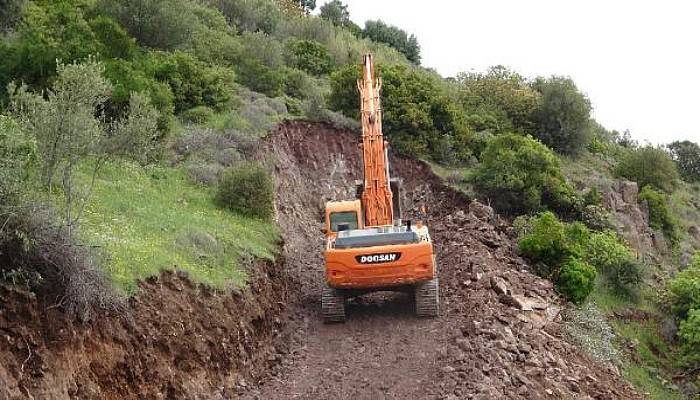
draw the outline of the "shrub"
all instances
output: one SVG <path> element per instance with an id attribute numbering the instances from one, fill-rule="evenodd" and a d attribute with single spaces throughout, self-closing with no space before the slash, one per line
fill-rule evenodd
<path id="1" fill-rule="evenodd" d="M 190 39 L 193 32 L 207 26 L 217 26 L 221 28 L 221 24 L 225 24 L 225 18 L 218 11 L 206 8 L 194 1 L 188 0 L 133 0 L 129 1 L 111 0 L 99 0 L 97 8 L 102 12 L 114 18 L 121 23 L 132 36 L 140 43 L 148 47 L 167 50 L 182 48 Z M 219 20 L 211 14 L 219 14 Z"/>
<path id="2" fill-rule="evenodd" d="M 204 105 L 216 110 L 224 110 L 231 104 L 235 90 L 235 73 L 230 69 L 218 66 L 208 66 L 190 55 L 176 50 L 173 54 L 156 52 L 150 55 L 147 68 L 155 79 L 167 83 L 170 87 L 174 96 L 175 113 L 179 113 L 197 106 Z"/>
<path id="3" fill-rule="evenodd" d="M 496 66 L 491 68 L 485 73 L 462 73 L 457 77 L 462 89 L 460 93 L 461 100 L 470 115 L 470 123 L 476 131 L 486 130 L 495 133 L 503 133 L 515 131 L 526 133 L 533 133 L 532 113 L 537 109 L 541 100 L 541 94 L 529 86 L 524 77 L 502 66 Z"/>
<path id="4" fill-rule="evenodd" d="M 94 19 L 90 20 L 90 26 L 96 37 L 103 45 L 103 49 L 100 51 L 100 55 L 106 58 L 119 58 L 127 60 L 131 59 L 137 55 L 138 48 L 135 40 L 129 36 L 127 32 L 115 21 L 105 16 L 99 16 Z"/>
<path id="5" fill-rule="evenodd" d="M 206 0 L 207 3 L 219 9 L 235 27 L 246 32 L 263 32 L 269 34 L 273 33 L 283 18 L 283 13 L 278 4 L 272 0 L 259 0 L 255 1 L 243 0 Z"/>
<path id="6" fill-rule="evenodd" d="M 303 40 L 292 40 L 287 44 L 289 61 L 288 65 L 292 66 L 313 75 L 322 75 L 330 73 L 333 67 L 333 60 L 327 48 L 320 43 L 315 41 Z"/>
<path id="7" fill-rule="evenodd" d="M 104 312 L 122 312 L 125 308 L 125 302 L 116 292 L 98 262 L 98 258 L 91 248 L 76 243 L 47 208 L 33 206 L 20 208 L 19 212 L 11 214 L 4 221 L 4 229 L 0 229 L 0 279 L 20 277 L 24 282 L 14 280 L 13 284 L 22 283 L 47 301 L 60 307 L 71 317 L 83 321 L 87 321 Z"/>
<path id="8" fill-rule="evenodd" d="M 118 59 L 106 61 L 104 65 L 105 69 L 104 76 L 114 85 L 111 97 L 112 117 L 124 114 L 133 93 L 142 93 L 149 96 L 151 104 L 159 111 L 158 128 L 163 134 L 169 131 L 173 114 L 175 109 L 174 104 L 175 99 L 169 85 L 155 79 L 150 72 L 146 71 L 144 66 L 139 63 Z"/>
<path id="9" fill-rule="evenodd" d="M 667 146 L 671 154 L 671 156 L 676 163 L 678 169 L 683 179 L 689 182 L 700 182 L 700 146 L 699 144 L 685 140 L 687 141 L 675 141 Z"/>
<path id="10" fill-rule="evenodd" d="M 633 255 L 628 247 L 614 231 L 609 230 L 592 234 L 584 244 L 584 250 L 582 254 L 582 259 L 594 266 L 603 277 L 605 281 L 616 293 L 629 296 L 634 295 L 636 287 L 642 281 L 642 270 L 640 265 L 634 259 Z"/>
<path id="11" fill-rule="evenodd" d="M 569 300 L 577 304 L 583 302 L 593 290 L 595 285 L 596 271 L 594 267 L 582 261 L 572 258 L 562 265 L 556 284 L 557 290 Z"/>
<path id="12" fill-rule="evenodd" d="M 2 40 L 3 46 L 0 61 L 0 96 L 6 96 L 5 87 L 12 80 L 43 89 L 49 87 L 51 79 L 56 73 L 56 60 L 68 63 L 96 54 L 103 50 L 103 46 L 96 38 L 84 14 L 84 7 L 76 7 L 73 1 L 58 1 L 54 2 L 28 2 L 22 20 L 16 28 L 11 40 Z"/>
<path id="13" fill-rule="evenodd" d="M 700 252 L 694 258 L 690 266 L 686 269 L 678 273 L 674 279 L 669 282 L 668 289 L 668 296 L 672 311 L 681 318 L 685 318 L 691 309 L 700 309 Z"/>
<path id="14" fill-rule="evenodd" d="M 590 122 L 591 104 L 587 97 L 579 91 L 574 82 L 568 77 L 554 76 L 548 79 L 542 78 L 536 79 L 531 86 L 541 94 L 541 101 L 538 108 L 534 113 L 533 117 L 535 124 L 535 135 L 544 143 L 556 151 L 563 154 L 578 154 L 585 151 L 591 139 L 592 134 Z"/>
<path id="15" fill-rule="evenodd" d="M 216 200 L 219 206 L 241 214 L 256 218 L 265 219 L 271 219 L 273 212 L 274 192 L 271 177 L 262 167 L 255 165 L 249 165 L 240 168 L 227 170 L 223 175 L 218 190 Z"/>
<path id="16" fill-rule="evenodd" d="M 527 227 L 523 229 L 524 233 L 518 244 L 519 251 L 525 256 L 533 261 L 545 264 L 545 268 L 540 268 L 539 274 L 547 277 L 555 274 L 561 264 L 571 257 L 577 256 L 580 251 L 580 245 L 578 241 L 584 233 L 579 229 L 570 229 L 551 212 L 547 211 L 535 216 L 527 223 Z"/>
<path id="17" fill-rule="evenodd" d="M 481 155 L 481 163 L 475 172 L 473 178 L 476 189 L 483 196 L 488 198 L 500 211 L 515 213 L 527 213 L 540 210 L 546 207 L 561 211 L 567 211 L 571 208 L 575 194 L 573 190 L 566 182 L 561 172 L 558 158 L 550 149 L 532 138 L 511 134 L 497 136 L 491 141 Z"/>
<path id="18" fill-rule="evenodd" d="M 380 20 L 374 21 L 366 21 L 362 35 L 374 41 L 387 44 L 402 53 L 410 61 L 416 64 L 420 64 L 421 59 L 420 52 L 420 48 L 417 39 L 414 35 L 409 35 L 404 31 L 397 27 L 388 25 Z"/>
<path id="19" fill-rule="evenodd" d="M 206 106 L 198 106 L 191 109 L 185 111 L 181 114 L 181 118 L 185 121 L 193 123 L 204 123 L 209 120 L 215 115 L 212 109 Z"/>
<path id="20" fill-rule="evenodd" d="M 700 309 L 693 309 L 688 312 L 687 318 L 681 321 L 678 332 L 678 336 L 681 342 L 681 349 L 683 356 L 683 362 L 687 365 L 695 365 L 700 363 Z"/>
<path id="21" fill-rule="evenodd" d="M 650 186 L 645 186 L 640 192 L 638 196 L 640 201 L 647 202 L 649 213 L 649 225 L 653 228 L 662 231 L 664 235 L 674 247 L 680 240 L 678 227 L 678 223 L 672 214 L 668 205 L 668 196 L 660 191 L 655 190 Z"/>
<path id="22" fill-rule="evenodd" d="M 2 207 L 14 204 L 29 177 L 30 171 L 30 167 L 35 160 L 37 144 L 33 138 L 29 137 L 21 128 L 18 123 L 11 118 L 0 114 L 0 215 L 2 212 Z"/>
<path id="23" fill-rule="evenodd" d="M 594 230 L 599 231 L 603 231 L 607 229 L 612 229 L 614 226 L 612 222 L 610 213 L 604 206 L 588 205 L 583 208 L 580 212 L 579 218 L 585 225 Z"/>
<path id="24" fill-rule="evenodd" d="M 679 176 L 677 169 L 669 154 L 662 149 L 649 145 L 648 146 L 630 150 L 623 155 L 615 170 L 616 175 L 620 176 L 638 183 L 639 187 L 644 187 L 648 185 L 664 192 L 669 193 L 673 191 L 677 185 Z"/>

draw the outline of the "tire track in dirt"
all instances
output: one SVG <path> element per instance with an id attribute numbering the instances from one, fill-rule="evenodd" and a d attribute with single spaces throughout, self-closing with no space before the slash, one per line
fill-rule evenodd
<path id="1" fill-rule="evenodd" d="M 442 315 L 436 319 L 419 319 L 414 316 L 411 298 L 402 293 L 377 294 L 354 300 L 349 306 L 347 323 L 337 325 L 324 325 L 319 316 L 319 299 L 323 276 L 323 236 L 320 231 L 323 206 L 326 200 L 353 198 L 354 182 L 359 176 L 358 134 L 339 130 L 326 125 L 296 121 L 283 123 L 270 135 L 264 157 L 273 156 L 275 165 L 278 222 L 284 234 L 286 267 L 293 299 L 285 318 L 286 327 L 278 339 L 276 364 L 264 380 L 242 388 L 242 397 L 248 399 L 337 399 L 578 398 L 635 398 L 639 397 L 612 369 L 596 364 L 562 339 L 559 329 L 561 303 L 550 283 L 529 273 L 527 264 L 514 253 L 510 236 L 513 231 L 486 206 L 467 199 L 443 185 L 424 163 L 402 159 L 392 160 L 392 175 L 404 179 L 404 217 L 412 217 L 422 203 L 428 206 L 428 225 L 431 230 L 441 271 Z"/>

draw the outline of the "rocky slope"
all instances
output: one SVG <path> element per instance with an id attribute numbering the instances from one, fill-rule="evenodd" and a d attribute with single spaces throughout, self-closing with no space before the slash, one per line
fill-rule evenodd
<path id="1" fill-rule="evenodd" d="M 321 226 L 322 206 L 326 198 L 352 198 L 353 184 L 359 173 L 357 133 L 340 131 L 329 126 L 298 122 L 288 122 L 279 126 L 271 136 L 264 154 L 276 164 L 278 216 L 285 238 L 286 271 L 296 298 L 285 318 L 286 327 L 278 349 L 285 349 L 276 358 L 277 365 L 266 378 L 251 387 L 241 388 L 243 398 L 282 399 L 480 398 L 638 398 L 637 394 L 614 371 L 595 363 L 561 337 L 559 312 L 562 305 L 550 282 L 531 275 L 527 264 L 514 253 L 510 227 L 498 218 L 489 207 L 467 199 L 442 184 L 424 163 L 402 159 L 393 160 L 392 174 L 404 179 L 404 217 L 413 217 L 422 204 L 428 208 L 427 222 L 436 246 L 438 263 L 441 267 L 442 312 L 439 319 L 420 320 L 414 317 L 410 298 L 401 294 L 376 294 L 350 303 L 348 321 L 342 325 L 323 325 L 318 316 L 323 263 Z"/>

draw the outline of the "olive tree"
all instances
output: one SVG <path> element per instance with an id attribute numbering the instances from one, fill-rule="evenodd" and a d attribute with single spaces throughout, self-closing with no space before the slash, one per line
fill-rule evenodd
<path id="1" fill-rule="evenodd" d="M 36 139 L 42 185 L 50 190 L 58 184 L 63 190 L 66 230 L 70 238 L 91 195 L 98 171 L 108 157 L 113 154 L 144 154 L 148 151 L 142 147 L 157 135 L 156 122 L 158 115 L 145 96 L 134 94 L 131 99 L 127 118 L 119 121 L 105 121 L 104 109 L 113 88 L 103 75 L 103 65 L 90 58 L 83 63 L 61 64 L 57 66 L 58 76 L 52 87 L 43 94 L 30 92 L 26 86 L 10 85 L 11 99 L 11 109 L 22 129 Z M 76 180 L 76 169 L 83 163 L 92 163 L 92 174 L 90 186 L 84 189 Z"/>

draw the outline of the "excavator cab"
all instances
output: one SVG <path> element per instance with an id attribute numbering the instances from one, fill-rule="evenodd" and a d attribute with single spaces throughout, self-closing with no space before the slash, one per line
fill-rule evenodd
<path id="1" fill-rule="evenodd" d="M 383 138 L 381 127 L 382 110 L 380 104 L 381 79 L 375 79 L 372 56 L 368 54 L 363 57 L 363 78 L 358 81 L 362 114 L 362 140 L 361 147 L 364 179 L 357 183 L 357 200 L 331 201 L 326 204 L 325 219 L 326 244 L 325 255 L 326 284 L 322 296 L 322 307 L 323 317 L 326 322 L 341 322 L 345 320 L 345 302 L 347 298 L 375 291 L 413 291 L 415 300 L 416 312 L 419 316 L 437 316 L 439 309 L 438 279 L 432 241 L 427 227 L 420 222 L 414 224 L 409 220 L 402 223 L 400 205 L 400 181 L 389 177 L 388 143 Z"/>

